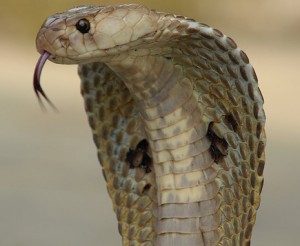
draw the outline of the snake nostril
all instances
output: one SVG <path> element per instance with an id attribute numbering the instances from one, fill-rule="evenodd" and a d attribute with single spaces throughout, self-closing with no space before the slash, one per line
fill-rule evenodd
<path id="1" fill-rule="evenodd" d="M 62 30 L 59 28 L 52 28 L 50 29 L 54 32 L 58 32 Z"/>

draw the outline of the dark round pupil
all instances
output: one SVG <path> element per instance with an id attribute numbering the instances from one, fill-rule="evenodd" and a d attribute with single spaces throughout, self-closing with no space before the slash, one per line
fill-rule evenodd
<path id="1" fill-rule="evenodd" d="M 76 24 L 76 29 L 83 34 L 86 33 L 88 33 L 90 29 L 90 24 L 88 20 L 86 19 L 83 19 L 79 20 Z"/>

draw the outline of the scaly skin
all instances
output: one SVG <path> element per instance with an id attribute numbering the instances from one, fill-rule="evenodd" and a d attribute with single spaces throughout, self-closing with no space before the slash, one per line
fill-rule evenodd
<path id="1" fill-rule="evenodd" d="M 79 64 L 79 73 L 82 83 L 82 92 L 88 117 L 109 193 L 118 219 L 120 233 L 123 239 L 123 245 L 191 245 L 249 245 L 258 207 L 260 203 L 260 195 L 263 184 L 264 152 L 265 141 L 263 99 L 258 87 L 256 75 L 245 53 L 237 47 L 233 40 L 227 37 L 217 30 L 188 18 L 158 12 L 139 5 L 116 5 L 107 7 L 81 6 L 48 18 L 37 35 L 37 48 L 40 53 L 46 51 L 51 54 L 49 58 L 52 62 L 67 64 Z M 146 152 L 151 156 L 150 173 L 139 166 L 132 166 L 128 157 L 129 148 L 133 150 L 143 138 L 147 140 L 150 147 Z M 83 19 L 90 23 L 90 27 L 84 30 L 78 28 L 78 21 Z"/>

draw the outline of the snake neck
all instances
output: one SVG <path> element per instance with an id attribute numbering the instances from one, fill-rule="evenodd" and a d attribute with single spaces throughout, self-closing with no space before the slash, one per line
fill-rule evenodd
<path id="1" fill-rule="evenodd" d="M 219 220 L 212 215 L 218 206 L 218 185 L 215 180 L 217 171 L 211 167 L 213 160 L 209 152 L 210 141 L 206 136 L 208 125 L 204 120 L 202 109 L 198 105 L 197 98 L 194 94 L 192 81 L 184 73 L 183 67 L 175 64 L 167 58 L 163 57 L 151 56 L 147 57 L 133 57 L 108 65 L 126 84 L 136 102 L 146 137 L 150 144 L 157 190 L 157 217 L 154 223 L 157 239 L 156 245 L 166 245 L 172 241 L 177 242 L 171 245 L 205 245 L 211 243 L 209 240 Z"/>

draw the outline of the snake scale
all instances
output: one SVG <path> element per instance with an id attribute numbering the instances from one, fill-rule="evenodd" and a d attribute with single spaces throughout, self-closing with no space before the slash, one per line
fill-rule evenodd
<path id="1" fill-rule="evenodd" d="M 81 80 L 81 90 L 89 123 L 108 190 L 118 222 L 118 229 L 124 245 L 136 246 L 165 245 L 187 245 L 191 246 L 210 245 L 250 245 L 251 235 L 260 201 L 260 196 L 263 184 L 265 136 L 265 116 L 263 108 L 263 98 L 258 86 L 256 74 L 246 55 L 233 40 L 218 30 L 185 17 L 156 11 L 140 5 L 130 4 L 126 5 L 97 6 L 87 5 L 75 7 L 63 13 L 48 17 L 37 34 L 36 45 L 41 57 L 36 68 L 34 78 L 34 89 L 40 100 L 44 98 L 51 103 L 40 85 L 40 75 L 46 59 L 61 64 L 79 64 L 79 73 Z"/>

